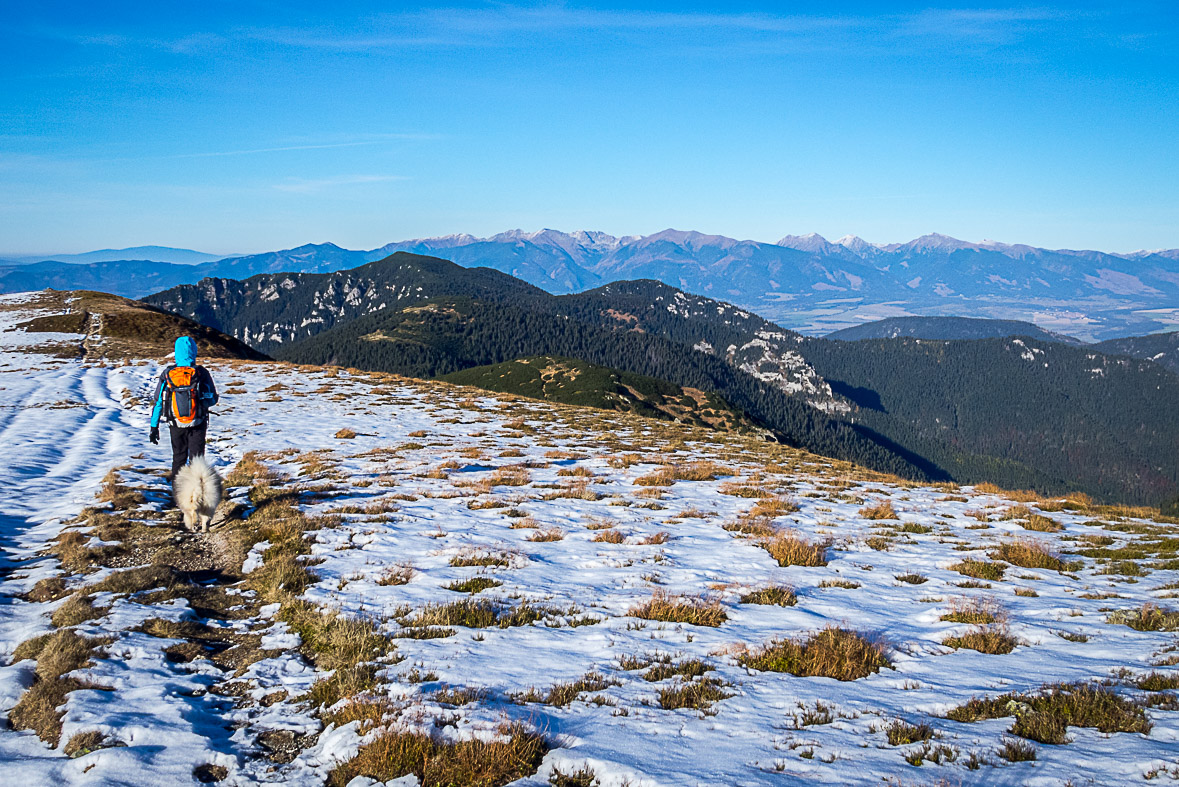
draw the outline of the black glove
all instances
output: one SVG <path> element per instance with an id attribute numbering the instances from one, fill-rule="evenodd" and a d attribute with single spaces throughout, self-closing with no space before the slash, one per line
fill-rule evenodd
<path id="1" fill-rule="evenodd" d="M 149 435 L 149 439 L 152 444 L 158 444 L 160 438 L 159 427 L 152 427 Z"/>

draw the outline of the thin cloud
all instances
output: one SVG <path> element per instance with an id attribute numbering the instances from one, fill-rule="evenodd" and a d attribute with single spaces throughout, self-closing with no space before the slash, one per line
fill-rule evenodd
<path id="1" fill-rule="evenodd" d="M 350 175 L 319 179 L 292 179 L 286 182 L 273 185 L 274 189 L 288 193 L 303 194 L 311 194 L 341 187 L 366 185 L 370 184 L 408 180 L 405 176 L 383 175 Z"/>
<path id="2" fill-rule="evenodd" d="M 378 139 L 372 139 L 330 143 L 295 145 L 222 151 L 199 152 L 178 154 L 167 156 L 167 158 L 200 158 L 238 156 L 282 152 L 330 149 L 374 145 L 397 140 L 414 140 L 437 139 L 436 135 L 420 134 L 387 134 Z"/>

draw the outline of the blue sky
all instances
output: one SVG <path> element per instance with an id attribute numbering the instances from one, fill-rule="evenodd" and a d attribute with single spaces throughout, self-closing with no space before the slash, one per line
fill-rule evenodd
<path id="1" fill-rule="evenodd" d="M 483 235 L 511 228 L 599 229 L 616 234 L 644 234 L 672 227 L 767 241 L 814 230 L 832 238 L 848 233 L 888 243 L 935 231 L 965 238 L 1120 251 L 1179 246 L 1179 18 L 1174 2 L 972 7 L 828 3 L 721 6 L 698 4 L 450 4 L 437 7 L 237 0 L 231 3 L 7 3 L 0 24 L 0 253 L 63 252 L 147 244 L 182 246 L 219 253 L 259 251 L 325 241 L 366 249 L 394 240 L 459 232 Z"/>

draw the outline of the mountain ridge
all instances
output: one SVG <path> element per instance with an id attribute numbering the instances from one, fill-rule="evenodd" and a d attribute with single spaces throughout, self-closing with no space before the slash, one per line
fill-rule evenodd
<path id="1" fill-rule="evenodd" d="M 793 330 L 815 336 L 892 315 L 956 316 L 970 308 L 971 316 L 1034 322 L 1049 330 L 1092 342 L 1168 329 L 1179 310 L 1179 250 L 1117 254 L 1095 251 L 1055 250 L 991 241 L 972 243 L 933 233 L 902 243 L 874 244 L 852 236 L 833 243 L 818 235 L 788 236 L 773 244 L 671 228 L 651 235 L 618 237 L 593 231 L 566 233 L 546 228 L 537 232 L 509 231 L 483 238 L 467 234 L 401 241 L 367 251 L 345 249 L 334 244 L 314 244 L 171 269 L 139 263 L 144 274 L 120 279 L 106 262 L 106 270 L 67 263 L 39 263 L 42 268 L 21 270 L 23 266 L 0 266 L 0 291 L 86 286 L 138 297 L 179 284 L 192 284 L 206 277 L 242 280 L 259 273 L 323 273 L 358 267 L 398 251 L 444 257 L 464 267 L 490 267 L 556 294 L 580 292 L 620 279 L 656 279 L 676 287 L 737 304 Z"/>

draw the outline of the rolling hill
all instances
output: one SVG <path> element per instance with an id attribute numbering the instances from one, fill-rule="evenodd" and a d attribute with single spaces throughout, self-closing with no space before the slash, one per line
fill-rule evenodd
<path id="1" fill-rule="evenodd" d="M 1178 379 L 1154 363 L 1107 356 L 1088 348 L 1038 340 L 987 339 L 949 342 L 902 338 L 846 342 L 803 338 L 743 309 L 652 281 L 617 282 L 577 295 L 554 296 L 493 270 L 462 268 L 446 261 L 398 252 L 386 260 L 336 274 L 264 275 L 242 282 L 211 280 L 152 296 L 151 302 L 213 325 L 279 357 L 304 363 L 335 364 L 428 377 L 540 356 L 559 356 L 717 394 L 787 442 L 906 475 L 996 483 L 1056 492 L 1080 490 L 1108 499 L 1156 503 L 1176 493 L 1179 466 L 1168 446 L 1179 440 L 1179 422 L 1168 415 Z"/>
<path id="2" fill-rule="evenodd" d="M 27 335 L 45 334 L 45 340 L 35 345 L 44 351 L 68 358 L 81 357 L 91 360 L 114 359 L 133 357 L 162 357 L 171 353 L 175 339 L 181 335 L 189 335 L 197 342 L 201 357 L 252 360 L 263 360 L 266 355 L 231 336 L 187 318 L 140 302 L 101 292 L 81 291 L 33 293 L 24 300 L 5 304 L 5 310 L 23 313 L 25 317 L 15 327 Z"/>
<path id="3" fill-rule="evenodd" d="M 697 389 L 675 385 L 662 380 L 599 366 L 577 359 L 548 356 L 539 356 L 465 369 L 440 377 L 443 381 L 558 403 L 624 412 L 726 431 L 735 430 L 761 431 L 744 413 L 732 407 L 720 396 Z"/>
<path id="4" fill-rule="evenodd" d="M 867 323 L 833 332 L 823 338 L 844 341 L 854 341 L 864 339 L 895 338 L 905 337 L 935 340 L 967 340 L 1024 336 L 1040 340 L 1079 345 L 1080 341 L 1071 337 L 1045 330 L 1032 323 L 1022 321 L 981 319 L 957 317 L 928 317 L 909 316 L 889 318 Z"/>
<path id="5" fill-rule="evenodd" d="M 1104 353 L 1123 355 L 1155 362 L 1179 374 L 1179 330 L 1141 336 L 1112 339 L 1092 346 Z"/>

